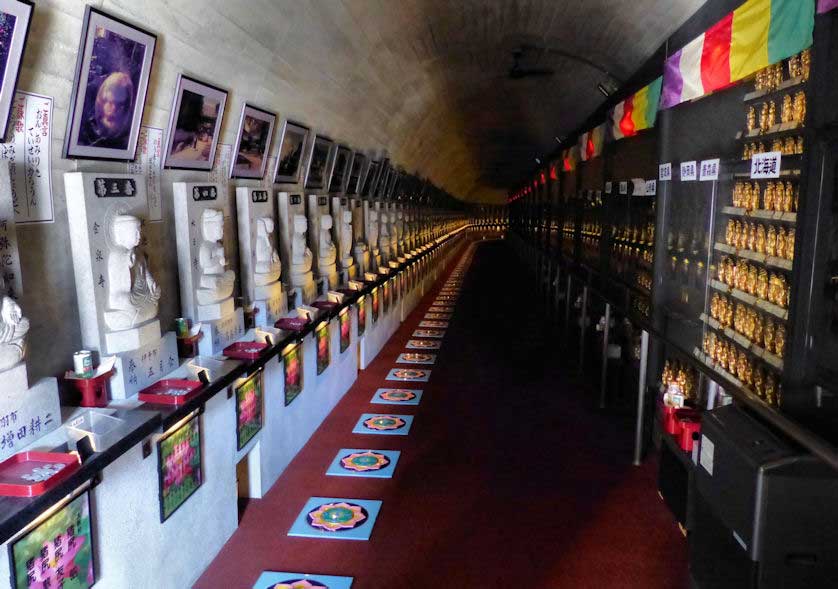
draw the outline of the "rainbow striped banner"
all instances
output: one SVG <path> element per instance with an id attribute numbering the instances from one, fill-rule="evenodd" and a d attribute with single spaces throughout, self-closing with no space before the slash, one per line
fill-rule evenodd
<path id="1" fill-rule="evenodd" d="M 818 5 L 818 13 L 825 13 L 830 11 L 838 7 L 838 0 L 819 0 Z"/>
<path id="2" fill-rule="evenodd" d="M 796 54 L 811 45 L 814 25 L 815 2 L 811 0 L 749 0 L 666 60 L 664 70 L 661 108 L 665 109 L 721 89 L 766 67 Z"/>
<path id="3" fill-rule="evenodd" d="M 587 161 L 601 155 L 605 136 L 606 125 L 604 123 L 582 134 L 579 139 L 579 146 L 580 156 L 582 161 Z"/>
<path id="4" fill-rule="evenodd" d="M 611 113 L 611 124 L 613 140 L 617 140 L 635 135 L 642 130 L 654 127 L 656 120 L 663 79 L 659 78 L 640 90 L 630 97 L 616 105 Z"/>

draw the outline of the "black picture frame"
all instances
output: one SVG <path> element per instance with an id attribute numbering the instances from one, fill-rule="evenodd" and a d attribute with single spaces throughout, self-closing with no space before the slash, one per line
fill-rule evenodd
<path id="1" fill-rule="evenodd" d="M 332 156 L 333 141 L 324 135 L 315 135 L 311 144 L 308 155 L 304 185 L 306 189 L 318 190 L 323 189 L 330 172 L 329 168 L 331 164 Z"/>
<path id="2" fill-rule="evenodd" d="M 209 171 L 213 168 L 228 95 L 228 91 L 224 89 L 181 73 L 177 79 L 167 130 L 164 154 L 164 168 L 171 169 L 184 169 Z M 205 160 L 175 156 L 172 152 L 176 139 L 180 145 L 185 138 L 178 134 L 176 125 L 181 117 L 183 105 L 183 99 L 186 92 L 206 98 L 218 100 L 217 115 L 213 124 L 213 132 L 209 148 L 209 158 Z M 189 131 L 194 132 L 196 148 L 198 140 L 199 132 L 194 130 Z"/>
<path id="3" fill-rule="evenodd" d="M 245 102 L 242 107 L 234 148 L 230 165 L 230 178 L 251 179 L 262 179 L 267 169 L 268 159 L 277 118 L 276 114 Z M 242 153 L 245 128 L 245 122 L 247 117 L 266 123 L 268 127 L 264 144 L 261 148 L 261 161 L 258 171 L 251 171 L 239 165 L 239 157 Z"/>
<path id="4" fill-rule="evenodd" d="M 285 120 L 279 135 L 278 142 L 277 158 L 274 171 L 274 183 L 283 184 L 298 184 L 303 167 L 304 159 L 310 136 L 310 128 L 304 125 L 290 120 Z M 296 165 L 292 171 L 283 163 L 288 157 L 296 160 Z M 288 143 L 301 135 L 302 138 L 292 152 L 286 153 L 292 144 Z M 298 156 L 294 157 L 294 153 L 299 150 Z"/>

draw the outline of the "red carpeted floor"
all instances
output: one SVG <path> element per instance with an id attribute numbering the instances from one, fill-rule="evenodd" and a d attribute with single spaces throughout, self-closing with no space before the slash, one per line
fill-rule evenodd
<path id="1" fill-rule="evenodd" d="M 631 467 L 631 420 L 597 413 L 592 409 L 594 393 L 564 368 L 556 337 L 543 320 L 540 306 L 521 303 L 534 298 L 515 286 L 532 283 L 516 271 L 516 256 L 503 242 L 487 242 L 479 247 L 464 280 L 463 290 L 430 380 L 420 407 L 398 407 L 398 412 L 417 415 L 409 437 L 350 434 L 360 414 L 387 407 L 368 404 L 374 390 L 385 385 L 384 377 L 434 298 L 435 287 L 334 410 L 264 499 L 250 502 L 236 533 L 196 584 L 199 589 L 250 589 L 262 570 L 280 570 L 353 576 L 353 589 L 391 588 L 586 588 L 645 589 L 686 587 L 686 543 L 656 492 L 654 459 L 639 468 Z M 285 534 L 310 495 L 382 500 L 383 506 L 369 542 L 291 538 Z M 385 481 L 323 475 L 340 447 L 364 447 L 398 450 L 402 453 L 393 478 Z"/>

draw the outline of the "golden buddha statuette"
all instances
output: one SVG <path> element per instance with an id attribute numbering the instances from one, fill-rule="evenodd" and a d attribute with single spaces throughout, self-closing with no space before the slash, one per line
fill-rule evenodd
<path id="1" fill-rule="evenodd" d="M 719 313 L 720 297 L 719 293 L 714 293 L 711 298 L 710 307 L 710 314 L 712 318 L 718 320 Z"/>
<path id="2" fill-rule="evenodd" d="M 772 142 L 771 147 L 771 151 L 776 152 L 780 152 L 782 153 L 784 148 L 783 145 L 783 141 L 780 139 L 774 139 Z"/>
<path id="3" fill-rule="evenodd" d="M 768 371 L 765 377 L 765 401 L 774 406 L 778 404 L 777 391 L 777 383 L 776 378 L 772 372 Z"/>
<path id="4" fill-rule="evenodd" d="M 748 337 L 755 344 L 762 347 L 763 337 L 763 321 L 762 316 L 754 312 L 754 326 L 752 335 Z"/>
<path id="5" fill-rule="evenodd" d="M 807 109 L 805 92 L 801 91 L 795 94 L 793 106 L 794 121 L 802 125 L 805 121 Z"/>
<path id="6" fill-rule="evenodd" d="M 744 376 L 748 360 L 747 356 L 746 356 L 744 351 L 740 350 L 737 355 L 736 371 L 735 373 L 737 377 L 741 380 Z"/>
<path id="7" fill-rule="evenodd" d="M 749 265 L 746 286 L 746 292 L 752 295 L 756 295 L 756 289 L 758 278 L 758 268 L 754 265 Z"/>
<path id="8" fill-rule="evenodd" d="M 789 78 L 793 79 L 801 75 L 801 57 L 799 54 L 793 56 L 789 58 L 788 63 L 788 70 Z"/>
<path id="9" fill-rule="evenodd" d="M 722 323 L 724 327 L 730 327 L 733 321 L 734 308 L 732 303 L 729 299 L 725 299 L 723 310 L 723 321 Z"/>
<path id="10" fill-rule="evenodd" d="M 784 357 L 784 353 L 786 340 L 786 331 L 785 326 L 780 325 L 776 328 L 774 340 L 774 354 L 782 359 Z"/>
<path id="11" fill-rule="evenodd" d="M 772 350 L 774 346 L 775 330 L 775 325 L 773 320 L 766 318 L 764 323 L 763 330 L 762 338 L 763 342 L 763 348 L 768 351 Z"/>
<path id="12" fill-rule="evenodd" d="M 747 160 L 751 159 L 751 152 L 749 144 L 743 144 L 743 150 L 741 158 L 743 160 Z"/>
<path id="13" fill-rule="evenodd" d="M 788 213 L 793 212 L 794 204 L 794 185 L 790 182 L 786 182 L 782 201 L 781 206 L 781 210 Z"/>
<path id="14" fill-rule="evenodd" d="M 759 120 L 759 126 L 760 130 L 764 133 L 768 131 L 769 125 L 769 105 L 767 101 L 761 105 Z"/>
<path id="15" fill-rule="evenodd" d="M 777 233 L 775 227 L 772 225 L 768 228 L 766 236 L 765 254 L 769 256 L 776 256 L 777 252 Z"/>
<path id="16" fill-rule="evenodd" d="M 785 228 L 781 226 L 777 231 L 777 257 L 784 258 L 786 257 L 787 240 L 787 236 Z"/>
<path id="17" fill-rule="evenodd" d="M 783 155 L 794 155 L 796 152 L 796 140 L 792 137 L 788 137 L 784 140 L 782 151 Z"/>
<path id="18" fill-rule="evenodd" d="M 733 207 L 741 207 L 742 199 L 742 182 L 736 182 L 733 189 L 732 194 L 732 198 L 731 202 Z"/>
<path id="19" fill-rule="evenodd" d="M 754 251 L 761 254 L 765 254 L 766 230 L 764 224 L 758 224 L 756 230 L 756 234 L 754 247 Z"/>
<path id="20" fill-rule="evenodd" d="M 736 220 L 730 219 L 727 223 L 725 235 L 725 242 L 727 246 L 733 247 L 736 240 Z"/>
<path id="21" fill-rule="evenodd" d="M 809 79 L 811 66 L 811 49 L 805 49 L 800 55 L 800 71 L 803 81 L 807 81 Z"/>
<path id="22" fill-rule="evenodd" d="M 758 273 L 757 286 L 757 291 L 756 296 L 763 300 L 768 300 L 768 293 L 770 286 L 770 281 L 768 273 L 766 269 L 762 268 Z"/>
<path id="23" fill-rule="evenodd" d="M 768 117 L 767 124 L 769 129 L 775 126 L 776 122 L 776 104 L 773 100 L 769 102 Z"/>
<path id="24" fill-rule="evenodd" d="M 768 182 L 763 193 L 762 202 L 762 208 L 769 211 L 772 210 L 773 202 L 774 201 L 775 183 L 773 182 Z"/>
<path id="25" fill-rule="evenodd" d="M 791 95 L 787 94 L 783 98 L 781 110 L 781 123 L 787 123 L 792 122 L 793 118 L 793 101 Z"/>
<path id="26" fill-rule="evenodd" d="M 746 245 L 747 249 L 754 251 L 756 246 L 756 231 L 757 224 L 749 221 L 748 226 L 748 233 Z"/>
<path id="27" fill-rule="evenodd" d="M 794 248 L 796 235 L 796 231 L 793 227 L 788 230 L 788 234 L 786 244 L 786 259 L 793 261 L 794 259 Z"/>
<path id="28" fill-rule="evenodd" d="M 750 134 L 756 129 L 756 110 L 754 106 L 750 106 L 747 112 L 746 123 L 747 132 Z M 791 98 L 789 95 L 789 108 L 791 108 Z"/>
<path id="29" fill-rule="evenodd" d="M 764 385 L 765 375 L 763 370 L 761 366 L 756 366 L 753 371 L 753 390 L 755 394 L 761 398 L 764 396 Z"/>

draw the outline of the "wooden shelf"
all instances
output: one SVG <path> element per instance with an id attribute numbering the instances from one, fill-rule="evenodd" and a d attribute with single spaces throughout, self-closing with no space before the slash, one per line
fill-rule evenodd
<path id="1" fill-rule="evenodd" d="M 715 243 L 714 250 L 729 254 L 758 263 L 770 268 L 788 271 L 792 271 L 793 261 L 787 259 L 774 256 L 770 256 L 749 250 L 735 248 L 722 243 Z"/>
<path id="2" fill-rule="evenodd" d="M 736 288 L 732 288 L 716 279 L 711 279 L 710 286 L 714 289 L 718 291 L 731 296 L 742 302 L 755 308 L 768 313 L 784 321 L 788 321 L 788 310 L 749 294 Z"/>
<path id="3" fill-rule="evenodd" d="M 721 212 L 729 216 L 734 216 L 772 221 L 778 221 L 796 225 L 797 217 L 797 213 L 780 212 L 757 209 L 749 211 L 741 207 L 725 206 L 721 208 Z"/>
<path id="4" fill-rule="evenodd" d="M 743 102 L 752 102 L 761 100 L 773 95 L 785 93 L 791 89 L 799 90 L 798 86 L 804 86 L 807 82 L 800 76 L 783 81 L 776 89 L 768 90 L 755 90 L 746 94 L 743 98 Z"/>
<path id="5" fill-rule="evenodd" d="M 761 359 L 778 371 L 782 371 L 784 367 L 784 361 L 774 354 L 755 344 L 746 337 L 732 329 L 728 327 L 724 327 L 716 320 L 704 313 L 699 317 L 705 324 L 734 342 L 748 352 Z"/>

